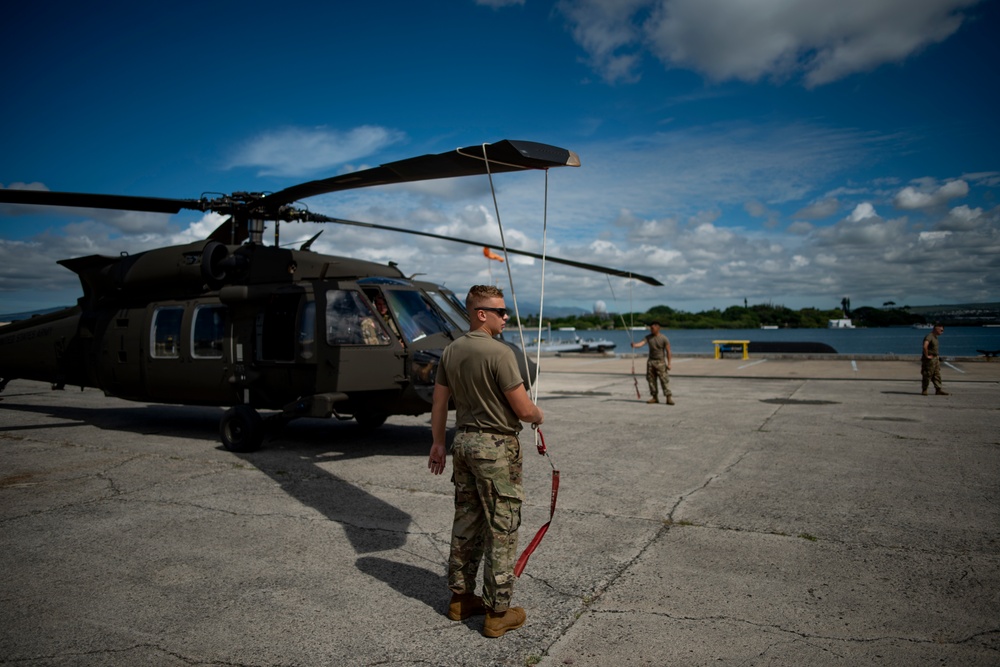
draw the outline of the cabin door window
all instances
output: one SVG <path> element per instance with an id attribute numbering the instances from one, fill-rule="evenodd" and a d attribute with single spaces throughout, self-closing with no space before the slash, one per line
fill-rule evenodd
<path id="1" fill-rule="evenodd" d="M 225 333 L 226 307 L 218 305 L 203 305 L 195 307 L 192 331 L 191 352 L 193 358 L 223 358 L 223 345 Z"/>
<path id="2" fill-rule="evenodd" d="M 151 344 L 152 356 L 156 358 L 178 358 L 180 354 L 181 328 L 184 311 L 183 307 L 171 307 L 157 307 L 153 314 L 151 333 Z"/>

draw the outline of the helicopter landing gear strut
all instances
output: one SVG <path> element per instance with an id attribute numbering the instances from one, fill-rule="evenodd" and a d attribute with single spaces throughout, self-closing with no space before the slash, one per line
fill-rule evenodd
<path id="1" fill-rule="evenodd" d="M 263 420 L 255 409 L 245 404 L 240 404 L 230 408 L 224 413 L 219 426 L 219 432 L 222 443 L 227 450 L 240 453 L 256 451 L 261 445 L 264 435 L 264 425 Z"/>

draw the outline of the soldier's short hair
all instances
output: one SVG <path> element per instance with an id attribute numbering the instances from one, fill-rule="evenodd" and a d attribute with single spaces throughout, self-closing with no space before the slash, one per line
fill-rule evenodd
<path id="1" fill-rule="evenodd" d="M 470 289 L 466 298 L 466 305 L 467 309 L 472 309 L 479 305 L 484 300 L 495 298 L 504 298 L 503 290 L 493 285 L 473 285 Z"/>

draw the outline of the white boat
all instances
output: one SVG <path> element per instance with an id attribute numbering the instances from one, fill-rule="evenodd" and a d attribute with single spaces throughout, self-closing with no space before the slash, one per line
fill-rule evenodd
<path id="1" fill-rule="evenodd" d="M 855 327 L 850 319 L 843 318 L 845 319 L 834 319 L 828 320 L 828 329 L 854 329 Z"/>
<path id="2" fill-rule="evenodd" d="M 583 347 L 583 352 L 604 352 L 612 350 L 616 347 L 616 343 L 605 339 L 595 338 L 582 339 L 577 336 L 577 340 Z"/>
<path id="3" fill-rule="evenodd" d="M 765 330 L 774 330 L 778 329 L 778 325 L 762 325 L 761 324 L 760 329 Z"/>
<path id="4" fill-rule="evenodd" d="M 530 355 L 535 355 L 539 353 L 544 356 L 549 355 L 554 355 L 563 353 L 582 352 L 584 348 L 579 342 L 555 339 L 550 341 L 544 340 L 530 343 L 525 346 L 526 352 Z"/>
<path id="5" fill-rule="evenodd" d="M 547 336 L 533 340 L 525 345 L 525 351 L 530 355 L 552 355 L 569 352 L 583 352 L 583 346 L 579 341 L 579 337 L 574 335 L 572 339 L 552 338 L 551 326 L 549 326 Z"/>
<path id="6" fill-rule="evenodd" d="M 613 350 L 616 346 L 615 342 L 600 338 L 592 338 L 584 339 L 575 333 L 575 328 L 560 328 L 559 331 L 566 331 L 573 332 L 572 338 L 553 338 L 550 326 L 547 336 L 530 342 L 525 345 L 525 352 L 537 355 L 540 349 L 541 355 L 551 355 L 565 353 L 594 352 L 603 352 Z"/>

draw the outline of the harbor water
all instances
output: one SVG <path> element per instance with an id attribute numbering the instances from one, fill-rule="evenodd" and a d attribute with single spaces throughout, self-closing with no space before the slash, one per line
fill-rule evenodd
<path id="1" fill-rule="evenodd" d="M 713 340 L 748 340 L 754 342 L 817 342 L 829 345 L 842 355 L 920 355 L 923 339 L 931 330 L 906 327 L 889 327 L 883 328 L 831 329 L 700 329 L 688 330 L 662 329 L 670 341 L 673 354 L 710 354 L 714 352 Z M 967 357 L 982 356 L 977 350 L 1000 350 L 1000 327 L 948 327 L 939 339 L 942 357 L 963 356 Z M 552 331 L 553 338 L 572 338 L 574 333 L 582 339 L 605 339 L 616 344 L 614 353 L 629 353 L 631 341 L 641 341 L 649 330 L 605 330 Z M 515 327 L 511 327 L 503 334 L 506 340 L 518 343 L 519 337 Z M 537 330 L 524 329 L 524 337 L 529 343 L 538 337 Z"/>

